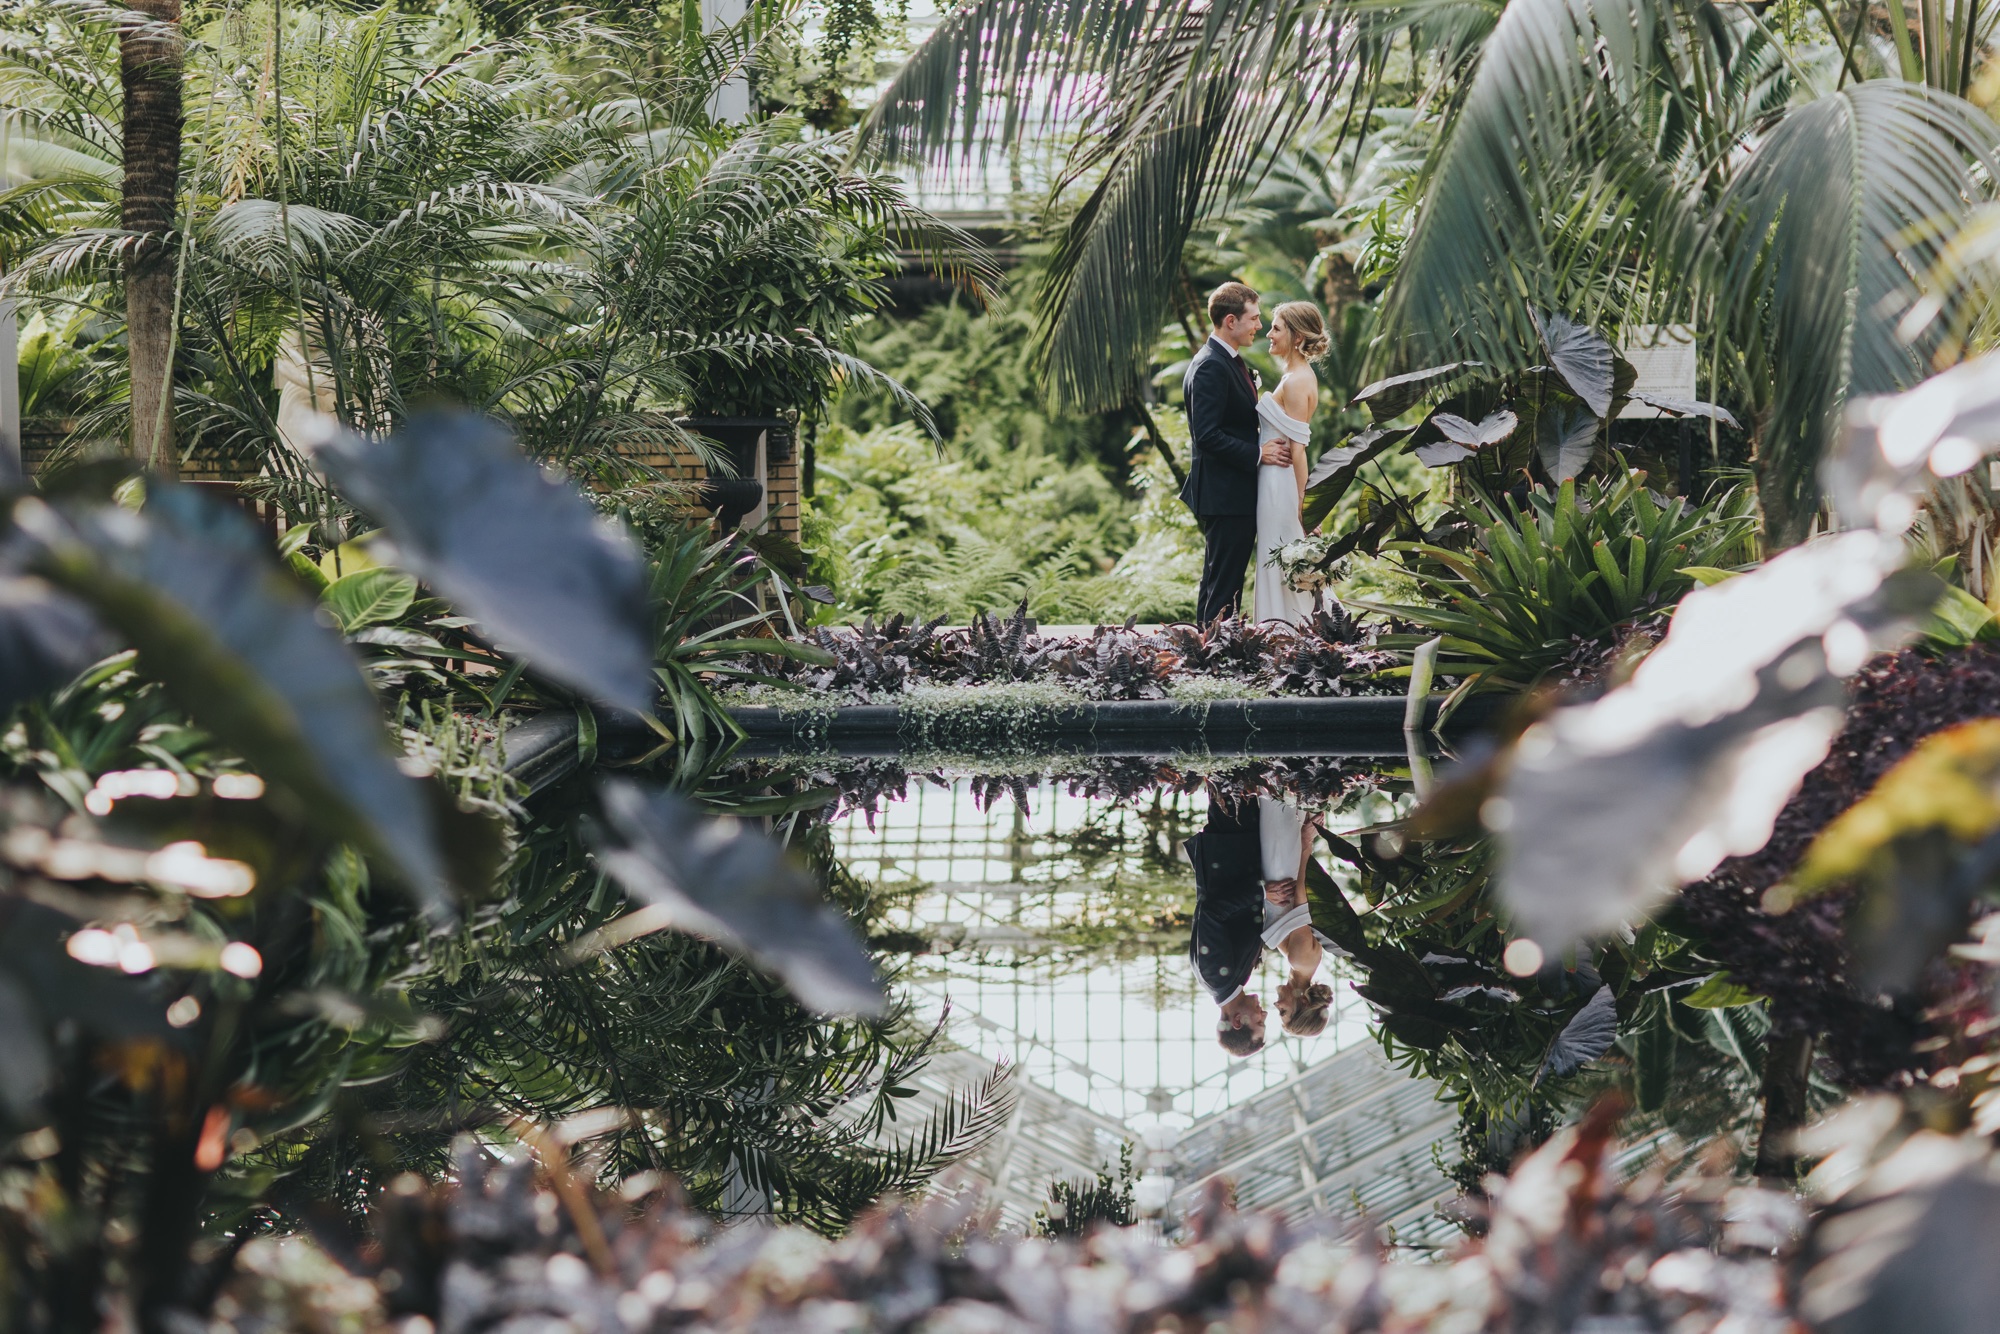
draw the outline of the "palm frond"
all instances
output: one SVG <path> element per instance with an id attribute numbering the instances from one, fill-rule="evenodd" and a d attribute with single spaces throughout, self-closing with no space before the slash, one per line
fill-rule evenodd
<path id="1" fill-rule="evenodd" d="M 1482 51 L 1469 89 L 1428 172 L 1428 185 L 1383 320 L 1392 340 L 1378 349 L 1373 368 L 1385 372 L 1469 358 L 1508 372 L 1526 368 L 1538 355 L 1531 309 L 1560 309 L 1591 324 L 1603 323 L 1615 289 L 1606 278 L 1629 263 L 1632 244 L 1672 247 L 1695 225 L 1676 175 L 1645 136 L 1647 100 L 1676 81 L 1668 59 L 1675 32 L 1673 16 L 1648 0 L 1517 0 L 1506 7 Z"/>
<path id="2" fill-rule="evenodd" d="M 1045 317 L 1050 391 L 1059 403 L 1096 411 L 1120 406 L 1133 392 L 1168 310 L 1168 300 L 1186 240 L 1197 221 L 1246 190 L 1271 159 L 1270 150 L 1331 98 L 1347 64 L 1333 34 L 1307 32 L 1295 40 L 1255 28 L 1241 40 L 1214 52 L 1208 70 L 1179 70 L 1173 60 L 1151 90 L 1131 97 L 1122 122 L 1106 131 L 1101 149 L 1070 165 L 1070 175 L 1097 174 L 1099 180 L 1064 232 L 1038 300 Z"/>
<path id="3" fill-rule="evenodd" d="M 1797 539 L 1818 507 L 1816 465 L 1850 393 L 1888 393 L 1921 380 L 1949 330 L 1962 323 L 1974 294 L 1962 290 L 1939 297 L 1941 320 L 1906 339 L 1896 331 L 1900 319 L 1918 300 L 1923 278 L 1942 259 L 1951 234 L 2000 183 L 2000 133 L 1982 112 L 1947 94 L 1889 79 L 1847 87 L 1793 110 L 1759 146 L 1722 200 L 1713 237 L 1727 260 L 1718 285 L 1728 312 L 1748 339 L 1762 333 L 1774 390 L 1766 426 L 1760 492 L 1781 537 Z"/>
<path id="4" fill-rule="evenodd" d="M 999 143 L 1014 143 L 1027 131 L 1045 131 L 1088 112 L 1104 89 L 1120 84 L 1122 75 L 1142 68 L 1165 35 L 1177 31 L 1193 7 L 1185 0 L 1176 0 L 1156 8 L 1126 0 L 976 0 L 947 14 L 890 82 L 857 136 L 856 151 L 892 162 L 940 162 L 956 152 L 986 152 Z"/>

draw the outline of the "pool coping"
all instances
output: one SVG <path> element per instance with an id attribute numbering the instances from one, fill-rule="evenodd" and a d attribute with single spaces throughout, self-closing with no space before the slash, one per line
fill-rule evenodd
<path id="1" fill-rule="evenodd" d="M 1056 736 L 1141 734 L 1188 738 L 1233 738 L 1244 733 L 1270 733 L 1274 739 L 1306 733 L 1316 742 L 1366 737 L 1371 743 L 1393 741 L 1393 753 L 1402 753 L 1407 700 L 1399 695 L 1338 697 L 1283 697 L 1186 702 L 1169 700 L 1100 701 L 1039 707 L 1032 710 L 1039 731 Z M 729 714 L 750 740 L 797 740 L 831 744 L 902 736 L 908 729 L 902 705 L 840 705 L 829 709 L 788 709 L 769 705 L 731 708 Z M 1456 711 L 1446 726 L 1449 732 L 1472 730 L 1491 720 L 1490 697 L 1478 697 Z M 1423 713 L 1425 727 L 1434 724 L 1445 695 L 1432 694 Z M 911 717 L 929 717 L 929 710 Z"/>
<path id="2" fill-rule="evenodd" d="M 1405 731 L 1406 701 L 1403 696 L 1285 697 L 1188 703 L 1177 701 L 1102 701 L 1039 707 L 1030 710 L 1034 746 L 1053 756 L 1083 754 L 1105 756 L 1168 756 L 1189 751 L 1266 756 L 1406 757 L 1415 752 L 1434 756 L 1492 723 L 1506 703 L 1501 696 L 1475 696 L 1456 709 L 1441 729 L 1433 729 L 1444 695 L 1432 694 L 1425 706 L 1423 730 Z M 805 753 L 873 757 L 893 756 L 925 744 L 922 734 L 935 713 L 892 705 L 846 705 L 812 710 L 745 705 L 728 711 L 744 735 L 735 752 L 751 759 Z M 505 733 L 507 770 L 534 793 L 601 759 L 614 762 L 636 758 L 661 740 L 632 716 L 592 710 L 594 725 L 586 736 L 577 711 L 553 709 L 525 721 Z"/>

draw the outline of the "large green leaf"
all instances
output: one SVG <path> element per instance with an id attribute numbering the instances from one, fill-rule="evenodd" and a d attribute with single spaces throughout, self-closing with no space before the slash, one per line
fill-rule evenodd
<path id="1" fill-rule="evenodd" d="M 446 920 L 452 911 L 425 797 L 417 782 L 399 771 L 379 702 L 361 675 L 359 664 L 246 517 L 185 487 L 155 482 L 142 513 L 100 505 L 55 510 L 36 499 L 20 502 L 16 517 L 40 546 L 36 561 L 50 580 L 89 605 L 139 651 L 141 664 L 193 718 L 237 750 L 263 777 L 296 793 L 305 816 L 336 836 L 356 839 L 385 855 L 432 917 Z"/>
<path id="2" fill-rule="evenodd" d="M 1732 981 L 1726 972 L 1719 972 L 1711 975 L 1682 999 L 1682 1003 L 1697 1009 L 1725 1009 L 1756 1003 L 1766 998 Z"/>
<path id="3" fill-rule="evenodd" d="M 366 627 L 395 620 L 408 611 L 416 596 L 417 583 L 409 576 L 384 566 L 349 573 L 328 585 L 321 595 L 322 604 L 333 614 L 343 632 L 351 634 Z"/>

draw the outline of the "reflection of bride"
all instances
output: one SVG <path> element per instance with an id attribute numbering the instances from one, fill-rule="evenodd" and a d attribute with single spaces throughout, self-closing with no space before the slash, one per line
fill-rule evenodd
<path id="1" fill-rule="evenodd" d="M 1312 1036 L 1324 1030 L 1332 997 L 1331 987 L 1314 979 L 1324 958 L 1323 940 L 1313 926 L 1304 883 L 1317 823 L 1284 801 L 1262 797 L 1258 799 L 1262 868 L 1266 900 L 1263 942 L 1283 953 L 1290 968 L 1290 977 L 1278 987 L 1276 1007 L 1285 1031 L 1296 1036 Z"/>
<path id="2" fill-rule="evenodd" d="M 1256 526 L 1257 561 L 1253 589 L 1253 619 L 1258 622 L 1276 620 L 1297 624 L 1307 620 L 1315 609 L 1315 597 L 1290 587 L 1274 558 L 1275 551 L 1303 536 L 1302 507 L 1306 481 L 1306 447 L 1310 440 L 1310 420 L 1317 405 L 1318 383 L 1310 361 L 1326 352 L 1329 343 L 1318 310 L 1307 302 L 1287 302 L 1275 308 L 1269 340 L 1270 352 L 1287 367 L 1276 388 L 1258 399 L 1259 447 L 1277 439 L 1292 443 L 1289 465 L 1263 464 L 1258 468 Z"/>

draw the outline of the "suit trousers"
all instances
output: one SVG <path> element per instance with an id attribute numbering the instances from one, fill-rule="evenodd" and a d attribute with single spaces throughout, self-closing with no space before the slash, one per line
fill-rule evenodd
<path id="1" fill-rule="evenodd" d="M 1223 614 L 1238 613 L 1246 574 L 1256 545 L 1256 515 L 1204 515 L 1198 517 L 1206 541 L 1198 598 L 1197 624 L 1207 625 Z"/>

